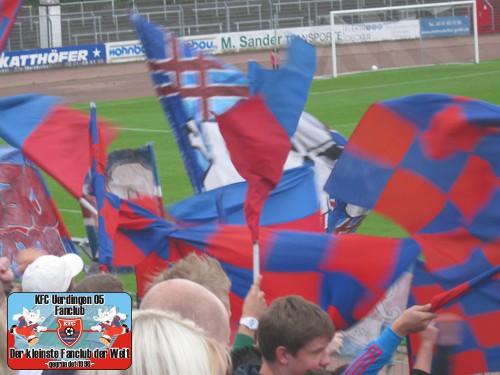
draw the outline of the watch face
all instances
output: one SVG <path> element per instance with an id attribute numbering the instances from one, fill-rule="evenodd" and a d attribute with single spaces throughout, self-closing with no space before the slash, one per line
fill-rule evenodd
<path id="1" fill-rule="evenodd" d="M 254 319 L 250 319 L 248 322 L 251 329 L 256 329 L 258 328 L 258 324 L 256 320 Z"/>
<path id="2" fill-rule="evenodd" d="M 258 321 L 254 318 L 243 318 L 241 322 L 243 325 L 252 330 L 256 330 L 258 327 Z"/>

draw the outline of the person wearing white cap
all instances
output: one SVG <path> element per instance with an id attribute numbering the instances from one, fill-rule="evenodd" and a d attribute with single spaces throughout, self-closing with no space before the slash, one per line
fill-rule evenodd
<path id="1" fill-rule="evenodd" d="M 27 267 L 23 275 L 21 284 L 23 292 L 41 292 L 56 293 L 67 292 L 72 284 L 73 278 L 82 271 L 84 265 L 82 260 L 77 254 L 69 253 L 59 257 L 52 255 L 42 255 Z"/>

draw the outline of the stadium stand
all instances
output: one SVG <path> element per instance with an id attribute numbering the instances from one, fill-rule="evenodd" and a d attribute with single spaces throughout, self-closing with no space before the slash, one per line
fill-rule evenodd
<path id="1" fill-rule="evenodd" d="M 312 25 L 329 24 L 329 11 L 438 2 L 447 0 L 226 0 L 140 0 L 133 4 L 140 14 L 174 31 L 182 36 L 267 29 L 274 27 L 275 20 L 277 27 L 298 27 Z M 130 2 L 122 0 L 102 0 L 70 1 L 60 0 L 62 39 L 62 45 L 88 44 L 136 39 L 129 20 Z M 5 51 L 23 50 L 41 48 L 40 24 L 45 23 L 50 29 L 50 17 L 44 16 L 40 9 L 44 6 L 26 5 L 21 8 L 6 46 Z M 478 0 L 487 21 L 481 27 L 481 32 L 500 32 L 500 0 Z"/>

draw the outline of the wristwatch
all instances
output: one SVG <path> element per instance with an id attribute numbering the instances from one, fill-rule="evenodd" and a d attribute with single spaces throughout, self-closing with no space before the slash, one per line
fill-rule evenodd
<path id="1" fill-rule="evenodd" d="M 257 319 L 253 317 L 242 317 L 239 322 L 239 324 L 244 326 L 248 328 L 250 330 L 257 330 L 258 326 L 259 323 Z"/>

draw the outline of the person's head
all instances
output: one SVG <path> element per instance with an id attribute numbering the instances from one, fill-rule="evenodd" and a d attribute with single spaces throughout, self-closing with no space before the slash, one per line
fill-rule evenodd
<path id="1" fill-rule="evenodd" d="M 209 336 L 214 338 L 221 343 L 228 344 L 230 334 L 229 315 L 226 309 L 220 300 L 206 288 L 192 281 L 183 279 L 173 279 L 160 282 L 156 284 L 147 292 L 142 301 L 140 309 L 157 309 L 176 312 L 184 318 L 194 321 L 197 325 L 205 330 Z"/>
<path id="2" fill-rule="evenodd" d="M 281 372 L 289 374 L 298 374 L 302 375 L 308 370 L 325 367 L 330 361 L 328 345 L 336 330 L 328 314 L 315 304 L 297 296 L 287 296 L 275 300 L 263 314 L 260 320 L 257 334 L 259 347 L 264 360 L 264 365 L 280 368 Z"/>
<path id="3" fill-rule="evenodd" d="M 190 320 L 184 319 L 177 314 L 158 310 L 142 310 L 133 312 L 133 356 L 131 374 L 163 374 L 167 375 L 192 374 L 222 375 L 226 373 L 229 363 L 229 354 L 226 346 L 209 337 Z"/>
<path id="4" fill-rule="evenodd" d="M 46 251 L 39 249 L 35 247 L 31 247 L 24 250 L 20 251 L 15 254 L 13 259 L 15 267 L 15 271 L 16 277 L 21 278 L 26 268 L 38 258 L 43 255 L 49 255 Z"/>
<path id="5" fill-rule="evenodd" d="M 123 284 L 120 279 L 116 276 L 111 274 L 93 274 L 86 277 L 82 280 L 73 288 L 72 292 L 102 292 L 106 293 L 113 292 L 125 292 Z"/>
<path id="6" fill-rule="evenodd" d="M 250 345 L 252 346 L 244 346 L 240 348 L 234 349 L 231 352 L 231 358 L 233 373 L 235 372 L 240 365 L 253 365 L 260 366 L 262 363 L 262 358 L 261 354 L 259 350 L 256 346 Z"/>
<path id="7" fill-rule="evenodd" d="M 205 287 L 222 301 L 228 312 L 230 312 L 229 295 L 231 286 L 231 282 L 218 261 L 214 258 L 207 255 L 199 255 L 191 253 L 170 267 L 164 270 L 157 275 L 153 281 L 153 285 L 164 280 L 179 279 L 188 279 Z"/>
<path id="8" fill-rule="evenodd" d="M 43 255 L 34 260 L 25 270 L 22 279 L 22 288 L 23 292 L 67 292 L 73 284 L 73 278 L 82 271 L 84 265 L 82 259 L 76 254 L 69 253 L 59 257 L 52 255 Z"/>

